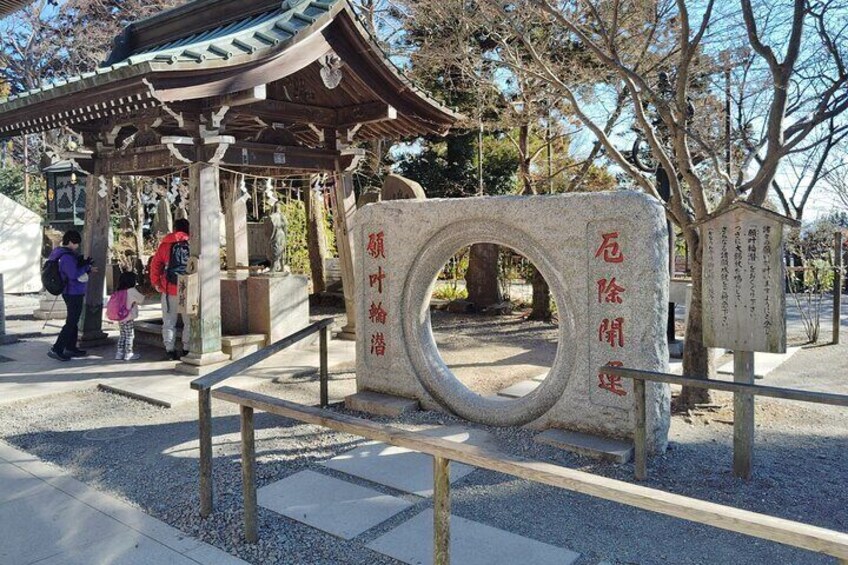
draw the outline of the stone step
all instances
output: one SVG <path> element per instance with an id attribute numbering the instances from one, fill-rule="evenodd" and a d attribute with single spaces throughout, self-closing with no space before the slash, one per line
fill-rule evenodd
<path id="1" fill-rule="evenodd" d="M 403 414 L 420 410 L 418 401 L 396 396 L 380 393 L 368 391 L 361 391 L 345 398 L 345 405 L 347 409 L 364 412 L 376 415 L 396 418 Z"/>
<path id="2" fill-rule="evenodd" d="M 520 398 L 534 391 L 541 383 L 535 380 L 523 380 L 497 392 L 498 396 L 509 398 Z"/>
<path id="3" fill-rule="evenodd" d="M 511 565 L 521 563 L 540 565 L 570 565 L 580 558 L 578 553 L 451 514 L 450 521 L 450 550 L 451 562 L 466 565 Z M 424 564 L 433 563 L 433 509 L 427 509 L 368 544 L 368 548 L 408 564 Z"/>
<path id="4" fill-rule="evenodd" d="M 229 356 L 231 360 L 236 360 L 262 349 L 266 344 L 266 336 L 263 334 L 244 334 L 246 335 L 228 336 L 222 336 L 222 351 Z"/>
<path id="5" fill-rule="evenodd" d="M 633 453 L 632 443 L 624 441 L 605 438 L 588 434 L 551 428 L 535 436 L 536 442 L 572 452 L 579 455 L 616 463 L 626 463 L 631 460 Z"/>

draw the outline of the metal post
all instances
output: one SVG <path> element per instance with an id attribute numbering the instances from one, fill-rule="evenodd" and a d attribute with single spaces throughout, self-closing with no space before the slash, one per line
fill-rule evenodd
<path id="1" fill-rule="evenodd" d="M 753 447 L 754 439 L 754 395 L 747 393 L 734 393 L 734 445 L 733 472 L 735 476 L 746 479 L 750 479 L 752 475 Z M 734 351 L 734 382 L 744 384 L 754 384 L 754 353 L 747 351 Z"/>
<path id="2" fill-rule="evenodd" d="M 203 518 L 208 517 L 213 511 L 212 461 L 211 402 L 211 389 L 203 389 L 198 391 L 199 415 L 199 452 L 200 474 L 200 513 Z"/>
<path id="3" fill-rule="evenodd" d="M 323 409 L 329 405 L 328 397 L 328 327 L 325 326 L 320 329 L 319 337 L 320 359 L 320 405 Z"/>
<path id="4" fill-rule="evenodd" d="M 843 280 L 843 276 L 842 269 L 843 265 L 842 256 L 842 233 L 838 231 L 834 233 L 834 270 L 833 293 L 833 317 L 832 344 L 839 344 L 840 338 L 841 310 L 841 300 Z"/>
<path id="5" fill-rule="evenodd" d="M 450 565 L 450 489 L 449 466 L 450 460 L 439 456 L 433 456 L 434 493 L 433 497 L 434 513 L 434 548 L 433 552 L 434 558 L 433 565 Z"/>
<path id="6" fill-rule="evenodd" d="M 647 477 L 647 441 L 646 418 L 646 384 L 644 380 L 638 379 L 634 379 L 634 394 L 636 406 L 636 424 L 634 438 L 634 462 L 635 480 L 645 480 Z"/>
<path id="7" fill-rule="evenodd" d="M 255 443 L 253 413 L 253 408 L 246 406 L 240 406 L 242 473 L 243 483 L 244 517 L 245 538 L 250 543 L 258 542 L 257 523 L 257 506 L 255 472 Z"/>

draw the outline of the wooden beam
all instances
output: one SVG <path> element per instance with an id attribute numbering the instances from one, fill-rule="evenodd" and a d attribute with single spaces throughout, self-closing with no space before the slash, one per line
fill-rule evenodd
<path id="1" fill-rule="evenodd" d="M 311 105 L 268 99 L 251 102 L 246 102 L 236 112 L 240 115 L 246 115 L 252 117 L 257 117 L 269 123 L 298 123 L 311 124 L 320 128 L 328 127 L 341 128 L 362 124 L 397 119 L 397 109 L 381 101 L 377 101 L 337 108 Z"/>
<path id="2" fill-rule="evenodd" d="M 265 101 L 267 97 L 267 88 L 264 83 L 255 87 L 242 91 L 222 96 L 217 96 L 206 100 L 204 104 L 204 112 L 214 111 L 226 106 L 232 108 L 241 106 L 254 104 Z"/>
<path id="3" fill-rule="evenodd" d="M 311 170 L 322 171 L 331 171 L 335 169 L 336 161 L 340 157 L 338 152 L 303 147 L 281 146 L 243 142 L 238 142 L 229 146 L 224 153 L 220 164 L 224 166 Z M 209 160 L 212 156 L 209 150 L 205 150 L 205 159 Z"/>
<path id="4" fill-rule="evenodd" d="M 828 529 L 671 493 L 544 462 L 528 460 L 498 451 L 488 447 L 468 445 L 404 430 L 388 425 L 295 403 L 253 392 L 227 387 L 221 387 L 212 391 L 212 397 L 303 422 L 393 445 L 437 457 L 503 473 L 634 507 L 833 556 L 844 560 L 848 559 L 848 533 Z"/>
<path id="5" fill-rule="evenodd" d="M 353 126 L 357 124 L 362 124 L 397 119 L 397 110 L 390 105 L 380 101 L 338 108 L 336 126 Z"/>
<path id="6" fill-rule="evenodd" d="M 293 122 L 300 123 L 312 123 L 322 125 L 333 125 L 336 120 L 336 110 L 329 108 L 276 100 L 268 99 L 249 104 L 238 109 L 237 114 L 258 117 L 269 123 L 289 123 Z"/>
<path id="7" fill-rule="evenodd" d="M 138 174 L 165 171 L 184 167 L 185 163 L 174 156 L 166 144 L 130 149 L 120 151 L 116 150 L 102 153 L 103 165 L 102 174 L 107 175 Z M 196 149 L 193 145 L 182 145 L 180 149 L 182 154 L 191 160 L 197 154 Z"/>

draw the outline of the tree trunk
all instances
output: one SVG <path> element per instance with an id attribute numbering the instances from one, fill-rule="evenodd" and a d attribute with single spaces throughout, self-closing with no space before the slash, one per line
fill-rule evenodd
<path id="1" fill-rule="evenodd" d="M 473 303 L 478 310 L 491 306 L 500 302 L 502 298 L 499 291 L 498 280 L 498 262 L 499 250 L 497 244 L 485 243 L 471 245 L 469 256 L 469 265 L 465 276 L 469 302 Z"/>
<path id="2" fill-rule="evenodd" d="M 307 189 L 308 194 L 305 199 L 307 220 L 307 241 L 310 269 L 314 293 L 321 293 L 326 290 L 324 266 L 324 259 L 327 255 L 327 244 L 324 229 L 324 219 L 325 215 L 323 197 L 312 191 L 311 182 Z"/>
<path id="3" fill-rule="evenodd" d="M 530 170 L 531 165 L 529 143 L 529 124 L 524 124 L 519 127 L 519 174 L 522 184 L 522 195 L 529 195 L 535 194 L 531 179 Z"/>
<path id="4" fill-rule="evenodd" d="M 529 320 L 551 320 L 550 299 L 550 290 L 547 283 L 535 265 L 531 265 L 531 272 L 530 279 L 532 287 L 532 306 Z M 525 124 L 519 127 L 519 150 L 520 156 L 519 173 L 522 183 L 522 195 L 535 195 L 530 175 L 529 136 L 529 124 Z"/>
<path id="5" fill-rule="evenodd" d="M 530 320 L 548 321 L 551 319 L 550 298 L 550 288 L 542 275 L 535 266 L 531 265 L 532 271 L 530 277 L 532 288 L 532 308 L 529 317 Z"/>
<path id="6" fill-rule="evenodd" d="M 683 231 L 690 254 L 691 263 L 692 293 L 685 334 L 683 361 L 683 374 L 688 377 L 707 379 L 713 379 L 716 374 L 715 359 L 712 351 L 704 346 L 703 339 L 703 307 L 702 296 L 703 278 L 702 274 L 703 254 L 703 247 L 696 228 L 690 227 Z M 704 404 L 711 403 L 711 391 L 692 387 L 683 387 L 680 398 L 680 408 L 692 408 L 696 404 Z"/>

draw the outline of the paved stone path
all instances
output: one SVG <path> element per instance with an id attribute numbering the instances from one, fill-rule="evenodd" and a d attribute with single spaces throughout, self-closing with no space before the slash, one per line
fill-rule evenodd
<path id="1" fill-rule="evenodd" d="M 325 532 L 350 540 L 359 536 L 432 495 L 432 460 L 430 456 L 377 442 L 371 442 L 324 462 L 324 466 L 338 472 L 405 493 L 405 498 L 388 495 L 367 487 L 311 470 L 302 471 L 259 489 L 258 494 L 259 505 Z M 538 565 L 569 565 L 579 558 L 578 553 L 460 517 L 451 515 L 451 543 L 452 561 L 466 565 L 510 565 L 523 562 Z M 408 564 L 432 564 L 433 524 L 432 509 L 427 508 L 367 544 L 368 548 Z M 487 432 L 458 426 L 431 428 L 420 433 L 462 443 L 485 445 L 492 441 Z M 450 479 L 452 483 L 474 471 L 473 467 L 452 463 Z"/>
<path id="2" fill-rule="evenodd" d="M 56 565 L 139 565 L 146 564 L 193 565 L 197 564 L 236 565 L 244 562 L 212 546 L 190 537 L 118 499 L 100 492 L 74 479 L 57 467 L 43 462 L 31 455 L 0 441 L 0 563 L 7 565 L 27 565 L 33 563 Z"/>

